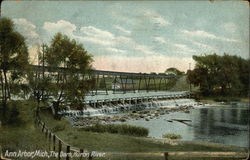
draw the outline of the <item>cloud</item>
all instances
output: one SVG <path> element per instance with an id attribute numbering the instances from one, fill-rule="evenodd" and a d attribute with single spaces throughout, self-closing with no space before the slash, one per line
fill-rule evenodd
<path id="1" fill-rule="evenodd" d="M 215 48 L 207 44 L 202 43 L 191 40 L 189 40 L 191 43 L 200 48 L 204 50 L 206 50 L 212 52 L 217 52 L 218 53 L 219 52 L 218 49 Z"/>
<path id="2" fill-rule="evenodd" d="M 37 55 L 41 42 L 40 36 L 36 31 L 37 27 L 34 24 L 27 20 L 23 18 L 18 18 L 20 19 L 13 19 L 14 22 L 18 32 L 19 32 L 24 36 L 28 43 L 29 60 L 31 64 L 37 64 L 37 59 L 38 59 Z"/>
<path id="3" fill-rule="evenodd" d="M 152 50 L 149 46 L 138 44 L 137 44 L 134 49 L 137 51 L 141 52 L 147 55 L 157 55 L 157 53 L 153 51 Z"/>
<path id="4" fill-rule="evenodd" d="M 157 42 L 161 43 L 162 44 L 168 44 L 166 40 L 162 37 L 154 37 L 154 41 Z"/>
<path id="5" fill-rule="evenodd" d="M 92 26 L 88 26 L 86 27 L 81 27 L 80 31 L 86 35 L 90 37 L 94 37 L 104 39 L 111 39 L 111 40 L 115 38 L 115 36 L 111 33 L 107 31 L 96 28 Z"/>
<path id="6" fill-rule="evenodd" d="M 40 38 L 38 33 L 36 31 L 36 26 L 34 24 L 27 20 L 23 18 L 18 18 L 20 19 L 13 19 L 14 23 L 16 24 L 17 30 L 18 31 L 27 39 L 28 43 L 32 45 L 36 43 L 39 43 L 40 42 Z"/>
<path id="7" fill-rule="evenodd" d="M 57 32 L 61 32 L 81 42 L 88 43 L 96 44 L 95 48 L 99 48 L 100 49 L 104 47 L 102 46 L 105 46 L 105 50 L 110 52 L 117 53 L 135 53 L 139 51 L 138 55 L 155 55 L 159 54 L 152 50 L 152 47 L 141 44 L 137 42 L 133 39 L 125 36 L 117 36 L 114 34 L 106 30 L 103 30 L 99 28 L 92 26 L 86 26 L 80 27 L 80 31 L 77 35 L 76 29 L 76 25 L 69 22 L 67 21 L 61 20 L 55 23 L 51 22 L 45 22 L 43 26 L 44 29 L 50 34 L 54 34 Z M 124 50 L 123 48 L 125 48 L 129 50 L 129 51 Z"/>
<path id="8" fill-rule="evenodd" d="M 213 34 L 209 33 L 205 31 L 200 30 L 192 31 L 185 30 L 181 30 L 180 32 L 188 36 L 194 37 L 203 38 L 215 39 L 228 42 L 239 42 L 239 40 L 227 38 L 217 36 Z"/>
<path id="9" fill-rule="evenodd" d="M 194 53 L 197 51 L 195 50 L 194 50 L 188 47 L 187 45 L 183 44 L 174 44 L 174 45 L 178 50 L 175 52 L 180 53 L 184 53 L 185 54 L 190 53 Z"/>
<path id="10" fill-rule="evenodd" d="M 154 10 L 150 9 L 146 9 L 136 8 L 136 12 L 130 12 L 131 8 L 125 8 L 124 5 L 116 4 L 110 7 L 111 11 L 110 14 L 113 19 L 117 21 L 122 22 L 122 24 L 126 24 L 130 26 L 136 26 L 140 25 L 145 26 L 149 25 L 147 23 L 153 24 L 156 27 L 161 27 L 171 25 L 171 23 L 163 16 L 159 13 Z"/>
<path id="11" fill-rule="evenodd" d="M 172 24 L 168 21 L 161 15 L 157 12 L 152 10 L 147 10 L 144 12 L 144 16 L 148 18 L 151 22 L 157 26 L 166 26 Z"/>
<path id="12" fill-rule="evenodd" d="M 122 27 L 118 25 L 113 25 L 113 27 L 124 33 L 128 34 L 129 36 L 131 33 L 131 31 L 127 30 Z"/>
<path id="13" fill-rule="evenodd" d="M 91 26 L 85 26 L 80 28 L 80 32 L 85 36 L 78 35 L 76 34 L 76 30 L 77 28 L 75 24 L 71 23 L 68 21 L 62 20 L 57 21 L 59 22 L 45 22 L 43 26 L 43 29 L 45 29 L 49 35 L 53 35 L 58 32 L 60 32 L 70 37 L 71 38 L 73 38 L 83 42 L 87 42 L 102 45 L 109 46 L 114 44 L 114 42 L 115 36 L 111 33 L 107 31 L 99 29 L 95 27 Z"/>
<path id="14" fill-rule="evenodd" d="M 117 53 L 126 53 L 126 51 L 124 50 L 119 49 L 115 48 L 113 48 L 109 47 L 105 49 L 108 51 L 109 51 Z"/>
<path id="15" fill-rule="evenodd" d="M 76 38 L 82 41 L 96 44 L 106 46 L 113 46 L 118 45 L 124 43 L 130 43 L 134 41 L 130 38 L 123 36 L 116 36 L 112 33 L 107 31 L 96 28 L 92 26 L 87 26 L 89 27 L 82 27 L 80 31 L 85 35 L 83 36 L 74 36 L 74 38 Z"/>
<path id="16" fill-rule="evenodd" d="M 45 22 L 43 26 L 43 30 L 44 28 L 50 35 L 54 35 L 56 33 L 60 32 L 67 35 L 67 36 L 74 37 L 73 32 L 76 31 L 76 25 L 64 20 L 61 20 L 55 23 L 51 22 Z"/>
<path id="17" fill-rule="evenodd" d="M 102 39 L 101 39 L 97 37 L 86 37 L 78 36 L 74 36 L 75 38 L 81 41 L 86 42 L 97 44 L 106 46 L 110 46 L 114 44 L 113 41 Z"/>
<path id="18" fill-rule="evenodd" d="M 84 41 L 101 45 L 110 46 L 115 46 L 124 43 L 133 43 L 133 40 L 130 38 L 123 36 L 117 36 L 112 33 L 108 31 L 102 30 L 98 28 L 91 26 L 87 26 L 89 27 L 81 27 L 80 31 L 85 35 L 82 37 L 78 37 L 80 36 L 76 37 Z"/>
<path id="19" fill-rule="evenodd" d="M 119 36 L 115 38 L 115 41 L 117 41 L 121 43 L 124 42 L 130 42 L 134 41 L 130 38 L 123 36 Z"/>

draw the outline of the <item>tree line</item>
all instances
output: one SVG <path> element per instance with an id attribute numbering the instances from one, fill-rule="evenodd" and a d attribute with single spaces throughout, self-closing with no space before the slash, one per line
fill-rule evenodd
<path id="1" fill-rule="evenodd" d="M 19 33 L 15 29 L 13 21 L 7 18 L 0 18 L 0 61 L 1 105 L 0 111 L 2 112 L 1 117 L 5 118 L 8 111 L 8 103 L 15 97 L 30 98 L 36 100 L 38 108 L 41 102 L 47 100 L 53 96 L 53 105 L 56 111 L 62 103 L 67 103 L 72 106 L 81 106 L 85 94 L 95 86 L 91 75 L 91 71 L 93 68 L 91 65 L 92 60 L 92 55 L 86 51 L 82 44 L 79 43 L 60 33 L 56 34 L 48 45 L 43 44 L 38 51 L 38 61 L 36 65 L 43 67 L 43 71 L 36 71 L 32 70 L 29 61 L 29 57 L 28 48 L 25 42 L 25 38 Z M 62 70 L 59 72 L 50 73 L 45 71 L 43 66 L 68 68 L 66 70 Z"/>
<path id="2" fill-rule="evenodd" d="M 199 56 L 193 56 L 194 61 L 195 59 L 196 64 L 194 69 L 187 72 L 188 78 L 187 78 L 190 83 L 196 86 L 199 86 L 200 92 L 203 96 L 222 96 L 241 97 L 245 97 L 248 95 L 249 89 L 250 59 L 244 59 L 238 56 L 234 56 L 226 54 L 221 56 L 214 53 L 214 54 Z"/>

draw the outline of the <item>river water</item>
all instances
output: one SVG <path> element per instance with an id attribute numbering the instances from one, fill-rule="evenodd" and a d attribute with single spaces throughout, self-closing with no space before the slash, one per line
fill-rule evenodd
<path id="1" fill-rule="evenodd" d="M 244 147 L 247 147 L 249 142 L 248 131 L 248 118 L 249 110 L 247 106 L 234 106 L 226 105 L 228 106 L 196 107 L 188 113 L 176 112 L 161 116 L 157 119 L 153 119 L 149 121 L 145 121 L 144 119 L 136 120 L 130 120 L 124 123 L 134 125 L 141 126 L 145 127 L 149 129 L 149 137 L 162 138 L 162 135 L 166 133 L 173 133 L 178 134 L 182 136 L 182 140 L 195 141 L 202 141 L 219 143 Z M 173 118 L 180 119 L 189 119 L 193 122 L 188 122 L 185 124 L 176 121 L 170 122 L 166 121 Z"/>

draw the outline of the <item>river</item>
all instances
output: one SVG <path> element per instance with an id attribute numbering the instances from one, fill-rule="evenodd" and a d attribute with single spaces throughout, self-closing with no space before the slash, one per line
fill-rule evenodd
<path id="1" fill-rule="evenodd" d="M 190 113 L 186 113 L 178 112 L 168 114 L 160 116 L 158 119 L 153 119 L 149 121 L 145 121 L 144 119 L 134 120 L 129 120 L 125 123 L 133 125 L 141 126 L 145 127 L 149 129 L 149 137 L 162 138 L 162 135 L 166 133 L 173 133 L 178 134 L 182 136 L 182 140 L 195 141 L 202 141 L 219 143 L 244 147 L 247 147 L 249 142 L 248 131 L 248 118 L 249 110 L 247 106 L 234 106 L 226 105 L 228 106 L 197 107 L 194 109 L 190 110 Z M 189 119 L 193 121 L 185 124 L 175 121 L 171 122 L 165 121 L 170 119 L 172 118 L 183 119 Z"/>

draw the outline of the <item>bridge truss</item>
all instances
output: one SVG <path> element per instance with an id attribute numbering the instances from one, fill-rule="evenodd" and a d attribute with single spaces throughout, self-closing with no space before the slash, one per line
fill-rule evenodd
<path id="1" fill-rule="evenodd" d="M 92 96 L 100 94 L 108 94 L 111 92 L 107 92 L 111 90 L 113 94 L 119 93 L 136 92 L 145 92 L 154 91 L 156 92 L 160 90 L 167 90 L 169 86 L 168 85 L 168 80 L 171 79 L 176 78 L 176 77 L 172 75 L 160 74 L 149 74 L 143 73 L 121 72 L 109 71 L 99 70 L 92 70 L 90 74 L 87 74 L 83 76 L 87 76 L 95 81 L 95 87 L 90 93 Z M 68 69 L 67 68 L 59 67 L 54 68 L 45 66 L 31 65 L 31 69 L 35 72 L 40 73 L 44 72 L 51 73 L 63 72 Z M 115 86 L 115 85 L 117 81 L 120 83 L 120 87 Z M 74 70 L 74 72 L 81 74 L 82 74 L 81 71 Z"/>

